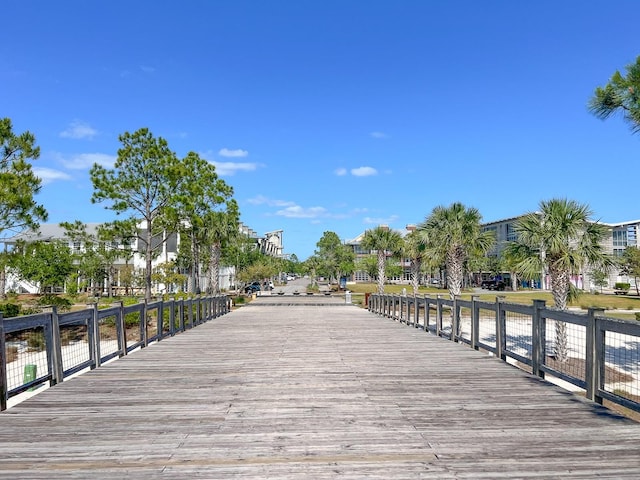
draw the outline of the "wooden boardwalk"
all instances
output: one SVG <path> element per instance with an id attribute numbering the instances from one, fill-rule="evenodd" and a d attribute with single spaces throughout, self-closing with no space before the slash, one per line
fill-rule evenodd
<path id="1" fill-rule="evenodd" d="M 640 478 L 640 425 L 474 350 L 375 315 L 337 299 L 317 296 L 259 298 L 248 306 L 59 385 L 0 414 L 0 478 L 154 478 L 357 479 Z"/>

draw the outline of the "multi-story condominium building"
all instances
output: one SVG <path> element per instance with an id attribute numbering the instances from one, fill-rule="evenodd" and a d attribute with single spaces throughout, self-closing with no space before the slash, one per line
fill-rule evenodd
<path id="1" fill-rule="evenodd" d="M 356 261 L 372 254 L 376 252 L 364 249 L 361 245 L 363 237 L 365 232 L 363 232 L 353 239 L 346 241 L 345 244 L 351 247 L 355 255 Z M 392 283 L 408 283 L 410 280 L 410 261 L 407 259 L 398 259 L 397 261 L 402 268 L 402 274 L 398 276 L 388 276 L 387 280 Z M 356 270 L 351 277 L 351 281 L 357 283 L 365 283 L 373 281 L 367 272 L 360 270 Z M 416 225 L 410 224 L 405 227 L 405 230 L 394 230 L 403 237 L 416 229 Z M 379 225 L 383 228 L 390 228 L 386 225 Z"/>
<path id="2" fill-rule="evenodd" d="M 603 243 L 604 251 L 615 257 L 620 257 L 627 247 L 640 247 L 640 219 L 617 223 L 601 223 L 609 228 L 609 233 Z M 496 257 L 500 256 L 506 244 L 517 240 L 517 234 L 515 228 L 516 223 L 521 216 L 484 223 L 483 230 L 494 232 L 496 241 L 493 247 L 486 255 Z M 577 273 L 572 278 L 573 285 L 581 289 L 590 290 L 599 288 L 594 285 L 589 268 Z M 618 282 L 630 283 L 635 289 L 635 279 L 621 273 L 619 268 L 615 267 L 609 272 L 607 288 L 612 288 Z M 351 246 L 358 259 L 374 253 L 366 250 L 361 247 L 364 232 L 351 240 L 347 240 L 346 244 Z M 535 288 L 550 289 L 550 284 L 548 276 L 545 272 L 541 272 L 540 278 L 525 282 L 525 286 Z M 390 278 L 389 282 L 406 283 L 411 279 L 408 259 L 401 259 L 400 263 L 403 268 L 403 276 Z M 353 275 L 351 280 L 355 282 L 368 282 L 373 280 L 365 271 L 356 271 Z M 403 236 L 416 229 L 416 225 L 408 225 L 404 230 L 395 230 Z M 478 272 L 476 280 L 480 281 L 490 276 L 489 272 Z M 510 272 L 502 272 L 504 277 L 508 277 Z"/>
<path id="3" fill-rule="evenodd" d="M 640 220 L 634 220 L 626 222 L 614 223 L 599 222 L 610 230 L 602 245 L 605 252 L 615 257 L 621 257 L 626 247 L 637 247 L 640 225 Z M 483 224 L 483 229 L 495 232 L 496 242 L 493 248 L 487 255 L 499 257 L 506 244 L 517 240 L 517 234 L 515 230 L 515 224 L 520 217 L 513 217 Z M 572 282 L 576 287 L 587 290 L 597 289 L 591 277 L 591 273 L 587 267 L 586 271 L 573 275 Z M 611 288 L 618 282 L 625 282 L 635 286 L 635 279 L 622 274 L 618 268 L 614 267 L 609 273 L 607 287 Z M 542 285 L 536 285 L 545 289 L 550 289 L 549 279 L 545 272 L 541 272 Z"/>

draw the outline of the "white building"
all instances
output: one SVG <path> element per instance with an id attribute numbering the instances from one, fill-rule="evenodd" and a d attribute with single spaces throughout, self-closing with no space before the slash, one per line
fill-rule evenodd
<path id="1" fill-rule="evenodd" d="M 139 238 L 133 238 L 125 244 L 121 241 L 113 243 L 110 248 L 124 252 L 131 252 L 129 256 L 124 255 L 116 260 L 113 265 L 115 269 L 112 286 L 117 293 L 124 293 L 124 286 L 121 278 L 121 274 L 127 266 L 132 267 L 135 272 L 142 273 L 146 267 L 144 255 L 144 246 Z M 20 241 L 28 242 L 57 240 L 65 242 L 73 253 L 84 252 L 86 247 L 82 241 L 70 239 L 66 231 L 58 224 L 41 224 L 38 231 L 25 231 L 13 237 L 4 240 L 5 248 L 11 249 L 13 245 Z M 180 236 L 175 233 L 168 233 L 165 240 L 162 235 L 155 236 L 152 240 L 153 247 L 157 247 L 155 256 L 152 261 L 152 269 L 162 264 L 171 262 L 177 259 L 180 244 Z M 240 223 L 240 232 L 248 236 L 263 253 L 275 256 L 282 255 L 283 246 L 282 241 L 282 230 L 267 233 L 263 236 L 258 236 L 253 230 Z M 36 294 L 40 286 L 9 276 L 7 277 L 6 290 L 23 291 Z M 219 274 L 219 285 L 222 290 L 228 290 L 235 282 L 235 266 L 221 266 Z M 156 283 L 152 287 L 155 294 L 172 293 L 177 287 Z M 95 238 L 100 223 L 86 223 L 85 228 L 88 236 Z M 207 282 L 206 276 L 203 272 L 200 281 L 200 286 L 206 286 Z M 144 235 L 146 225 L 139 224 L 139 235 Z M 102 288 L 107 289 L 106 281 Z"/>

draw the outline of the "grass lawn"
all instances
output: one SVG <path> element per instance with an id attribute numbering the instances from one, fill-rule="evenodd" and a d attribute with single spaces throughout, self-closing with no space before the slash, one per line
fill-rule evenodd
<path id="1" fill-rule="evenodd" d="M 589 308 L 603 308 L 607 310 L 629 310 L 629 314 L 621 312 L 611 316 L 618 318 L 635 319 L 633 310 L 640 310 L 640 297 L 631 295 L 593 294 L 585 292 L 574 302 L 568 306 L 573 307 L 578 307 L 585 310 Z M 504 295 L 508 303 L 531 304 L 534 299 L 545 300 L 548 306 L 554 306 L 553 297 L 549 291 L 524 290 L 517 292 L 494 292 L 484 291 L 478 294 L 480 300 L 494 302 L 497 295 Z M 375 293 L 377 288 L 377 284 L 349 284 L 348 289 L 354 293 Z M 412 288 L 408 285 L 385 285 L 385 294 L 401 294 L 404 288 L 408 294 L 412 296 Z M 440 294 L 448 297 L 448 290 L 430 287 L 420 287 L 418 295 L 436 295 Z M 472 294 L 477 294 L 476 292 L 464 291 L 460 298 L 470 299 Z"/>

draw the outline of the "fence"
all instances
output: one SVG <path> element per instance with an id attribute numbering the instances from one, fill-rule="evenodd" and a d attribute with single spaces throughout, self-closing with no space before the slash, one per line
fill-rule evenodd
<path id="1" fill-rule="evenodd" d="M 510 304 L 504 301 L 505 297 L 497 297 L 495 302 L 479 301 L 475 295 L 469 300 L 442 298 L 374 294 L 369 297 L 368 307 L 370 311 L 448 339 L 490 352 L 499 358 L 543 378 L 548 374 L 583 389 L 590 400 L 600 403 L 606 400 L 640 412 L 640 322 L 604 317 L 602 309 L 589 309 L 586 314 L 548 308 L 543 300 L 534 300 L 532 305 Z"/>
<path id="2" fill-rule="evenodd" d="M 59 314 L 55 307 L 49 312 L 4 319 L 0 317 L 0 410 L 5 410 L 9 398 L 47 383 L 55 385 L 71 375 L 87 368 L 94 369 L 109 360 L 126 355 L 135 349 L 144 347 L 229 312 L 230 303 L 226 295 L 177 300 L 146 302 L 125 306 L 121 302 L 109 308 L 100 309 L 94 304 L 83 310 Z"/>

